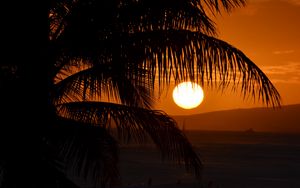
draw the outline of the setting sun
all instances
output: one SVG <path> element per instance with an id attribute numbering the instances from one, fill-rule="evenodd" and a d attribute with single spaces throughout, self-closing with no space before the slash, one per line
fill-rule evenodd
<path id="1" fill-rule="evenodd" d="M 204 98 L 204 93 L 202 88 L 198 84 L 190 82 L 182 82 L 175 87 L 173 91 L 173 99 L 176 104 L 180 107 L 186 109 L 190 109 L 195 108 L 201 104 Z"/>

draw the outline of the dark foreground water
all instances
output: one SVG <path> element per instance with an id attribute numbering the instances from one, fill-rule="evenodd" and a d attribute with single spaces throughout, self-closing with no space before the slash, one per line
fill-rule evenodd
<path id="1" fill-rule="evenodd" d="M 300 188 L 300 135 L 250 132 L 220 132 L 198 131 L 186 132 L 189 139 L 194 146 L 204 164 L 202 187 L 237 188 Z M 175 166 L 168 161 L 162 162 L 159 154 L 154 147 L 124 147 L 121 151 L 121 174 L 123 178 L 123 187 L 179 187 L 201 187 L 191 174 L 185 172 L 183 168 Z"/>

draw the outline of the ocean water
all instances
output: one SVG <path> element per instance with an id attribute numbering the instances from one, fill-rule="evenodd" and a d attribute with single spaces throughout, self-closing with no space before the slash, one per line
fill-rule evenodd
<path id="1" fill-rule="evenodd" d="M 162 161 L 158 151 L 153 147 L 149 146 L 135 146 L 122 148 L 121 153 L 121 170 L 122 182 L 124 187 L 184 187 L 194 187 L 245 188 L 300 188 L 300 135 L 294 134 L 265 133 L 257 132 L 227 132 L 205 131 L 186 131 L 185 133 L 199 155 L 204 165 L 202 183 L 198 182 L 191 173 L 186 172 L 183 167 L 177 166 L 169 161 Z"/>

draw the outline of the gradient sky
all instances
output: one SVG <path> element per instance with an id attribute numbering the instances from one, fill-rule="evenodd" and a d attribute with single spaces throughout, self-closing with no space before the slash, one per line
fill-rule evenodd
<path id="1" fill-rule="evenodd" d="M 216 21 L 219 34 L 218 38 L 226 41 L 244 52 L 269 78 L 278 90 L 282 97 L 282 104 L 284 105 L 300 103 L 300 0 L 249 0 L 247 6 L 243 8 L 236 9 L 232 13 L 228 14 L 227 13 L 217 17 Z M 195 114 L 205 112 L 223 110 L 228 109 L 245 108 L 264 106 L 261 102 L 254 102 L 250 99 L 244 100 L 240 94 L 231 92 L 229 89 L 222 93 L 212 90 L 204 89 L 205 95 L 204 101 L 199 107 L 189 110 L 182 109 L 175 104 L 172 99 L 172 87 L 170 90 L 161 96 L 156 106 L 157 109 L 165 111 L 170 115 L 180 115 Z"/>

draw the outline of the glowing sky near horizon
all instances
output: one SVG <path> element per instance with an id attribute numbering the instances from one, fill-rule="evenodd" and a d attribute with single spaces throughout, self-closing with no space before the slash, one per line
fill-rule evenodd
<path id="1" fill-rule="evenodd" d="M 300 0 L 249 0 L 246 7 L 236 9 L 231 13 L 216 17 L 216 22 L 220 39 L 224 40 L 241 50 L 266 74 L 281 94 L 283 105 L 300 103 L 300 10 Z M 208 90 L 204 90 L 206 97 L 202 104 L 198 107 L 190 110 L 185 110 L 177 106 L 172 100 L 172 87 L 166 93 L 162 94 L 156 106 L 156 108 L 164 111 L 172 115 L 181 115 L 194 114 L 211 111 L 215 111 L 227 109 L 244 108 L 264 106 L 261 102 L 253 102 L 253 100 L 243 100 L 242 95 L 238 92 L 233 92 L 229 89 L 222 93 L 218 92 L 214 89 Z"/>

